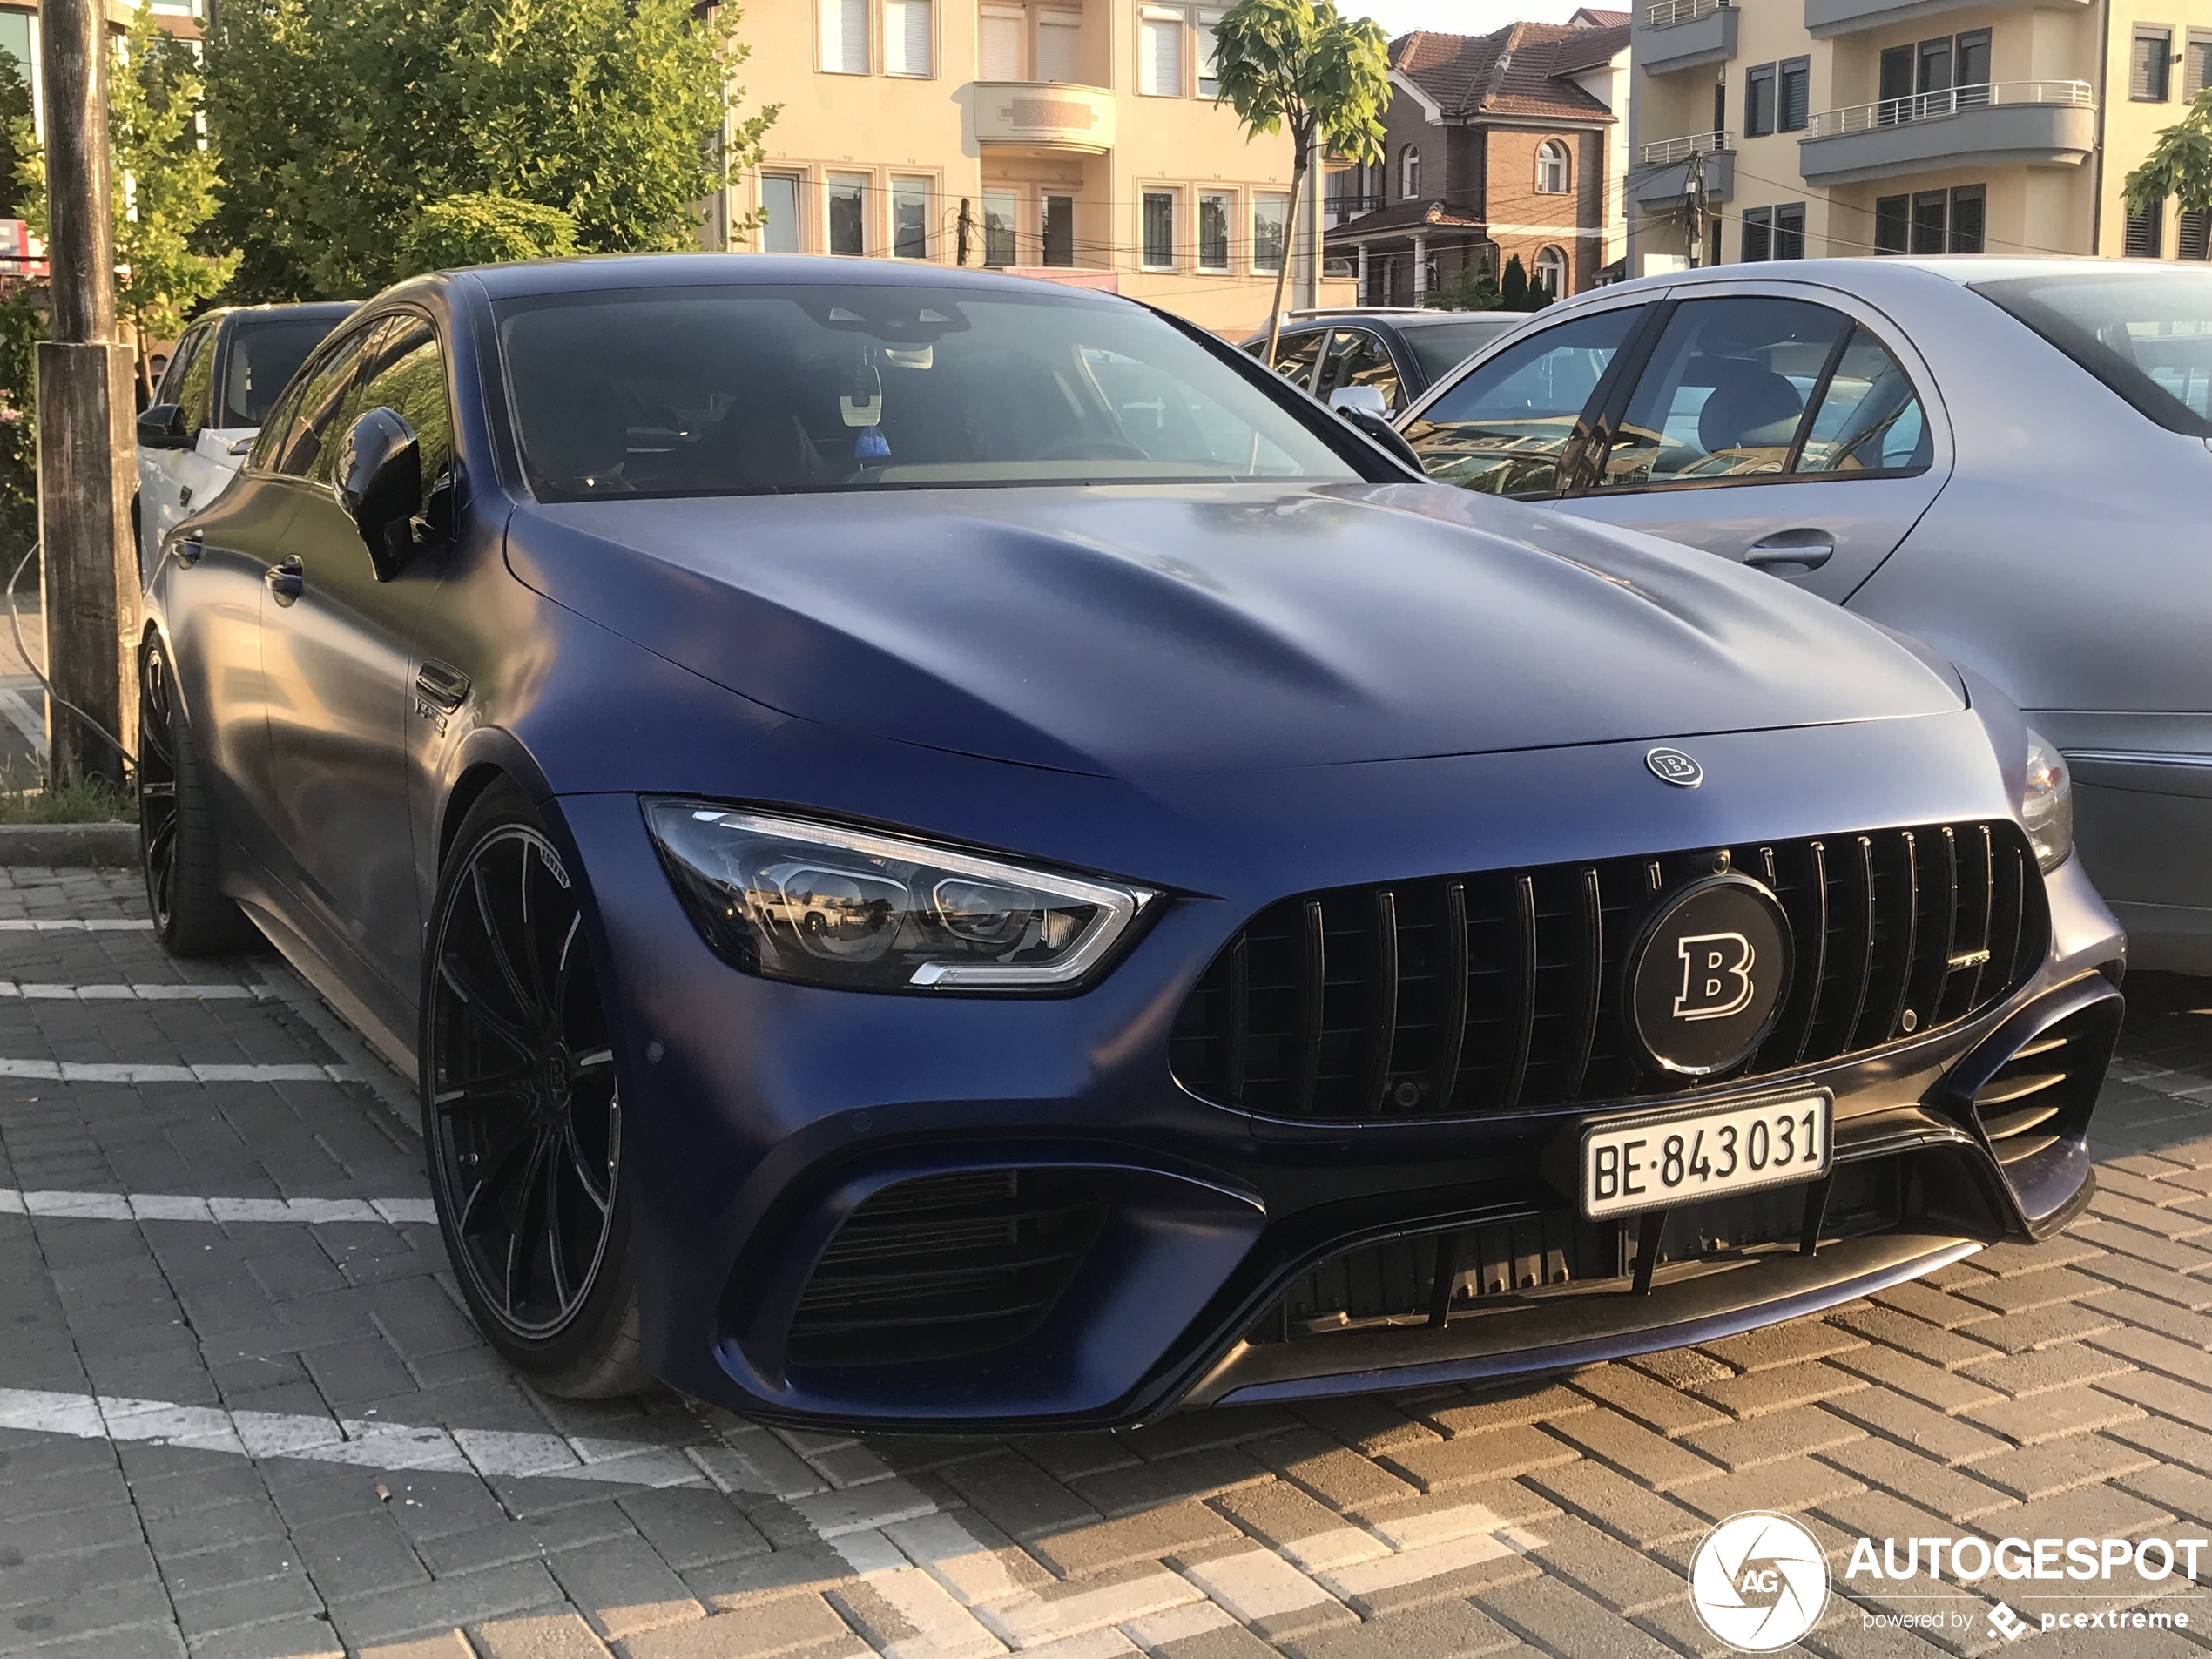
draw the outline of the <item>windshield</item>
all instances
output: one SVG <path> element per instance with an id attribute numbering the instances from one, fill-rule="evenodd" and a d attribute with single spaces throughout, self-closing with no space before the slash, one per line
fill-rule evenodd
<path id="1" fill-rule="evenodd" d="M 2212 438 L 2212 272 L 2128 272 L 2107 275 L 2067 273 L 1991 281 L 1972 286 L 2073 358 L 2154 421 L 2175 432 Z"/>
<path id="2" fill-rule="evenodd" d="M 1420 366 L 1430 384 L 1442 378 L 1453 368 L 1525 318 L 1518 313 L 1446 323 L 1401 326 L 1399 334 Z"/>
<path id="3" fill-rule="evenodd" d="M 621 289 L 505 301 L 496 311 L 513 422 L 532 489 L 543 500 L 1059 482 L 1159 482 L 1240 479 L 1345 482 L 1359 476 L 1321 437 L 1163 320 L 1135 307 L 1070 292 L 1035 295 L 950 286 L 746 285 L 691 289 Z"/>
<path id="4" fill-rule="evenodd" d="M 320 318 L 233 323 L 224 383 L 224 412 L 218 424 L 226 428 L 260 427 L 276 398 L 310 353 L 343 318 L 338 314 Z"/>

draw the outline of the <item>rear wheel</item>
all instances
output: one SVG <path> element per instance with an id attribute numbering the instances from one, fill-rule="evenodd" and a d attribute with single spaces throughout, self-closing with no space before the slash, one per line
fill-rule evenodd
<path id="1" fill-rule="evenodd" d="M 442 1231 L 461 1287 L 481 1328 L 506 1359 L 547 1392 L 577 1398 L 634 1393 L 648 1384 L 638 1362 L 637 1318 L 621 1110 L 608 1017 L 578 893 L 538 816 L 518 790 L 502 785 L 480 799 L 462 823 L 434 907 L 425 987 L 422 1092 L 426 1148 Z"/>
<path id="2" fill-rule="evenodd" d="M 156 937 L 167 951 L 179 956 L 205 956 L 236 950 L 247 942 L 247 926 L 237 906 L 220 891 L 220 823 L 208 792 L 187 718 L 176 699 L 174 678 L 162 646 L 151 641 L 140 651 L 139 744 L 135 772 L 143 868 Z"/>

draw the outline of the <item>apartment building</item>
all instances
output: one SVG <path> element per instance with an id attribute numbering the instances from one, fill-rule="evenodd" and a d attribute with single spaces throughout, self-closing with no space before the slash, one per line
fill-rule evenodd
<path id="1" fill-rule="evenodd" d="M 748 106 L 781 104 L 762 165 L 733 185 L 724 226 L 765 209 L 761 226 L 721 243 L 765 251 L 865 255 L 1002 268 L 1118 292 L 1163 306 L 1223 334 L 1239 335 L 1265 323 L 1277 272 L 1291 252 L 1291 146 L 1286 136 L 1246 144 L 1231 110 L 1214 104 L 1211 32 L 1219 10 L 1137 0 L 769 0 L 747 8 L 744 34 L 752 51 L 740 75 Z M 1350 284 L 1330 283 L 1324 299 L 1348 302 Z"/>
<path id="2" fill-rule="evenodd" d="M 1629 194 L 1632 270 L 1641 273 L 1703 263 L 1884 253 L 2060 253 L 2205 260 L 2208 250 L 2204 215 L 2129 214 L 2121 185 L 2161 129 L 2179 118 L 2212 71 L 2212 0 L 1646 0 L 1633 21 Z"/>
<path id="3" fill-rule="evenodd" d="M 36 0 L 0 0 L 0 51 L 10 56 L 31 91 L 34 129 L 42 140 L 45 127 L 39 8 Z M 206 0 L 153 0 L 152 9 L 158 26 L 168 33 L 192 40 L 200 39 L 206 14 Z M 110 30 L 119 35 L 126 30 L 135 11 L 135 0 L 107 0 L 107 16 Z"/>
<path id="4" fill-rule="evenodd" d="M 1494 274 L 1516 255 L 1530 276 L 1561 296 L 1590 286 L 1622 258 L 1626 236 L 1622 181 L 1627 158 L 1626 123 L 1620 115 L 1629 84 L 1629 14 L 1583 9 L 1566 24 L 1514 24 L 1482 37 L 1417 31 L 1391 43 L 1392 86 L 1383 159 L 1332 174 L 1324 199 L 1326 251 L 1333 261 L 1351 264 L 1363 303 L 1419 304 L 1443 280 L 1487 262 Z"/>

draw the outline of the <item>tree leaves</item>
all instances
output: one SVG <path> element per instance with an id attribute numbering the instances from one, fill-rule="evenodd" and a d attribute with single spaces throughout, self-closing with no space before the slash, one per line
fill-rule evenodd
<path id="1" fill-rule="evenodd" d="M 2129 209 L 2139 215 L 2152 212 L 2169 196 L 2178 199 L 2180 212 L 2212 212 L 2212 85 L 2197 95 L 2189 110 L 2174 125 L 2160 131 L 2146 159 L 2127 175 L 2122 189 Z"/>
<path id="2" fill-rule="evenodd" d="M 1332 0 L 1238 0 L 1214 27 L 1219 102 L 1231 105 L 1249 137 L 1278 132 L 1287 125 L 1299 146 L 1298 165 L 1304 166 L 1304 149 L 1317 127 L 1332 149 L 1361 161 L 1380 158 L 1383 136 L 1381 116 L 1390 95 L 1386 38 L 1372 20 L 1345 20 Z"/>

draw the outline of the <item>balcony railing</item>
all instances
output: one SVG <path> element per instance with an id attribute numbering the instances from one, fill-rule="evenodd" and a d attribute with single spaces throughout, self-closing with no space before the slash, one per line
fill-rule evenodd
<path id="1" fill-rule="evenodd" d="M 1662 27 L 1693 21 L 1717 10 L 1730 9 L 1731 0 L 1656 0 L 1644 10 L 1643 21 L 1648 27 Z"/>
<path id="2" fill-rule="evenodd" d="M 1644 165 L 1664 165 L 1684 161 L 1693 155 L 1713 153 L 1728 148 L 1728 136 L 1724 131 L 1716 131 L 1643 144 L 1639 150 L 1639 162 Z"/>
<path id="3" fill-rule="evenodd" d="M 1325 223 L 1331 228 L 1379 209 L 1385 203 L 1380 194 L 1325 194 L 1322 199 Z"/>
<path id="4" fill-rule="evenodd" d="M 1952 116 L 1964 110 L 2014 105 L 2093 106 L 2094 91 L 2087 81 L 2016 81 L 1978 84 L 1878 101 L 1813 114 L 1805 133 L 1808 138 L 1831 138 Z"/>

